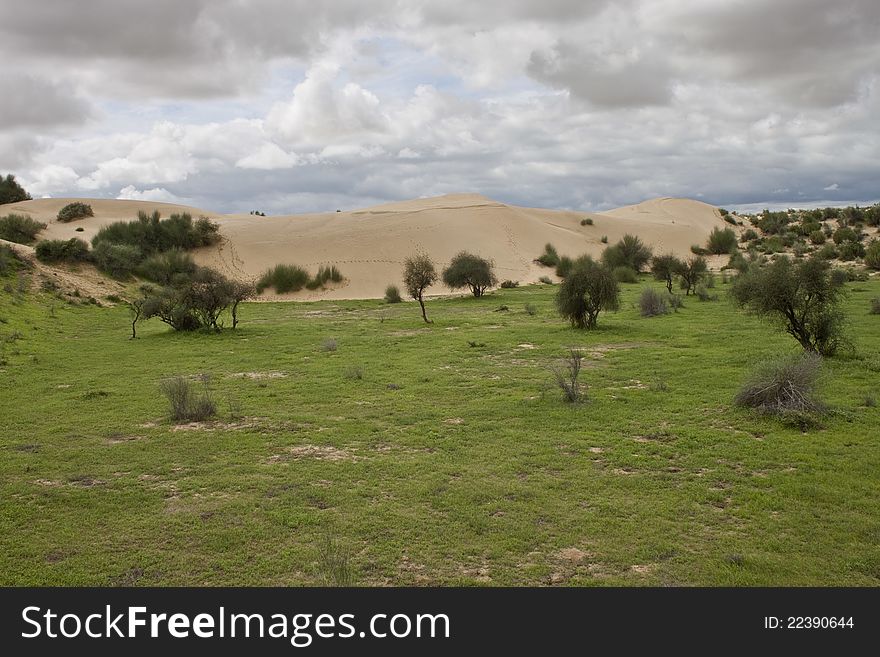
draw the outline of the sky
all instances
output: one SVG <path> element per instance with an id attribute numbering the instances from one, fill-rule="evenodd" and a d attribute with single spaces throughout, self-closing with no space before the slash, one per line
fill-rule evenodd
<path id="1" fill-rule="evenodd" d="M 0 0 L 0 173 L 13 172 L 33 196 L 119 198 L 180 202 L 219 212 L 297 213 L 354 209 L 389 201 L 456 193 L 477 193 L 515 205 L 597 211 L 661 196 L 689 197 L 730 208 L 789 207 L 872 202 L 880 198 L 880 3 L 876 0 L 432 0 L 77 0 Z"/>

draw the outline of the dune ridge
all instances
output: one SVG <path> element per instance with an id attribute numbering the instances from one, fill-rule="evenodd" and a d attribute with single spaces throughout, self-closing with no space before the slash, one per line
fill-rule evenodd
<path id="1" fill-rule="evenodd" d="M 494 260 L 499 280 L 512 279 L 525 285 L 553 272 L 533 262 L 548 242 L 555 245 L 560 254 L 574 256 L 587 252 L 597 257 L 605 247 L 603 236 L 612 244 L 626 233 L 636 234 L 657 253 L 668 252 L 688 256 L 691 244 L 704 244 L 712 228 L 726 225 L 715 207 L 690 199 L 659 198 L 605 212 L 591 213 L 512 206 L 475 194 L 457 194 L 389 203 L 345 212 L 295 215 L 261 216 L 238 214 L 225 215 L 181 205 L 143 201 L 79 199 L 90 204 L 96 216 L 62 224 L 55 219 L 58 210 L 73 199 L 42 199 L 0 206 L 0 214 L 23 213 L 48 224 L 40 239 L 92 238 L 101 227 L 115 221 L 135 219 L 137 212 L 159 210 L 164 218 L 175 212 L 190 212 L 194 217 L 205 216 L 221 224 L 221 244 L 193 252 L 197 261 L 240 279 L 254 279 L 273 264 L 294 263 L 315 271 L 319 265 L 336 264 L 347 280 L 327 290 L 306 291 L 280 296 L 267 293 L 262 299 L 335 299 L 380 298 L 388 284 L 401 285 L 401 272 L 405 258 L 418 251 L 428 253 L 441 269 L 458 251 L 466 250 Z M 450 293 L 440 283 L 429 290 L 434 294 Z M 580 225 L 585 217 L 594 220 L 592 225 Z"/>

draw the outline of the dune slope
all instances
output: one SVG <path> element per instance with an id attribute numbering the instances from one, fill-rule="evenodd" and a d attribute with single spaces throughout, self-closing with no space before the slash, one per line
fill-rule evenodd
<path id="1" fill-rule="evenodd" d="M 101 226 L 114 221 L 134 219 L 138 211 L 158 209 L 163 216 L 184 211 L 220 222 L 223 239 L 219 246 L 203 249 L 194 255 L 201 264 L 213 266 L 236 278 L 255 278 L 272 265 L 283 263 L 299 264 L 313 271 L 321 264 L 336 264 L 348 280 L 332 289 L 286 295 L 285 298 L 310 299 L 379 298 L 388 284 L 400 284 L 404 258 L 422 250 L 442 268 L 458 251 L 466 250 L 494 260 L 499 280 L 510 279 L 526 284 L 552 272 L 533 263 L 548 242 L 554 244 L 560 253 L 572 256 L 588 253 L 598 256 L 605 247 L 603 236 L 612 244 L 626 233 L 634 233 L 658 252 L 671 252 L 684 257 L 692 244 L 703 244 L 713 227 L 725 225 L 716 209 L 699 201 L 664 198 L 601 213 L 589 213 L 527 208 L 506 205 L 476 194 L 460 194 L 386 204 L 349 212 L 282 216 L 220 215 L 184 206 L 138 201 L 88 200 L 96 216 L 64 224 L 55 221 L 56 212 L 71 199 L 44 199 L 4 206 L 1 213 L 22 212 L 49 224 L 42 238 L 63 239 L 78 237 L 89 240 Z M 449 292 L 440 284 L 429 290 L 436 295 Z M 581 225 L 582 218 L 592 218 L 593 225 Z"/>

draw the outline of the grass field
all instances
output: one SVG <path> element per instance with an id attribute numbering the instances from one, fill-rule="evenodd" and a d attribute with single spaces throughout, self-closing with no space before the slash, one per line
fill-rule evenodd
<path id="1" fill-rule="evenodd" d="M 621 312 L 602 315 L 594 332 L 573 331 L 553 312 L 553 286 L 496 291 L 484 298 L 441 299 L 427 304 L 432 326 L 422 324 L 416 305 L 366 301 L 244 305 L 239 330 L 212 334 L 176 334 L 156 320 L 141 325 L 139 340 L 129 340 L 127 309 L 64 304 L 45 294 L 19 299 L 0 291 L 2 353 L 0 413 L 0 585 L 313 585 L 336 581 L 373 585 L 880 585 L 880 409 L 873 405 L 880 376 L 880 316 L 868 314 L 869 300 L 880 294 L 880 281 L 851 284 L 846 306 L 857 357 L 826 360 L 823 393 L 833 410 L 822 428 L 805 433 L 733 407 L 732 397 L 757 362 L 798 349 L 794 340 L 731 306 L 719 281 L 717 302 L 690 300 L 679 313 L 643 320 L 633 305 L 643 284 L 625 286 Z M 220 411 L 217 421 L 175 427 L 158 384 L 168 376 L 206 374 Z M 587 404 L 564 404 L 547 368 L 573 346 L 586 351 Z M 322 345 L 335 338 L 335 352 Z"/>

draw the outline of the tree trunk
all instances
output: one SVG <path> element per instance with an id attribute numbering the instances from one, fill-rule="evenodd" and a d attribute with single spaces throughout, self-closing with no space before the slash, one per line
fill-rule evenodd
<path id="1" fill-rule="evenodd" d="M 421 292 L 418 297 L 418 301 L 420 305 L 423 319 L 427 323 L 433 323 L 427 318 L 425 305 L 423 299 Z"/>

